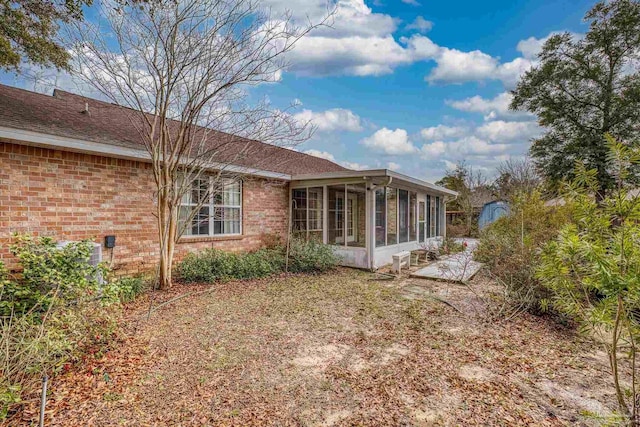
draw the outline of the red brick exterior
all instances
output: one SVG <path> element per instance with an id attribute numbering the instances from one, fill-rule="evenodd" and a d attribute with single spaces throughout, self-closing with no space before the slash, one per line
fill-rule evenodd
<path id="1" fill-rule="evenodd" d="M 12 233 L 17 232 L 52 236 L 59 240 L 76 240 L 90 238 L 102 243 L 105 235 L 116 235 L 112 267 L 119 274 L 130 274 L 152 269 L 157 261 L 157 242 L 153 200 L 154 186 L 149 163 L 25 146 L 0 141 L 0 259 L 11 269 L 15 264 L 8 250 Z M 178 244 L 177 260 L 190 251 L 211 247 L 234 251 L 252 250 L 262 246 L 262 235 L 274 233 L 284 235 L 287 225 L 288 186 L 286 182 L 247 177 L 243 182 L 243 236 L 220 238 L 210 237 L 193 240 L 184 239 Z M 109 249 L 103 249 L 103 260 L 109 261 L 112 255 Z"/>

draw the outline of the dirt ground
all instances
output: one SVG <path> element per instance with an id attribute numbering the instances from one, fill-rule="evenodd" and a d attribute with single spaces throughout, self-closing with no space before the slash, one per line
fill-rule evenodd
<path id="1" fill-rule="evenodd" d="M 375 281 L 371 273 L 342 269 L 326 275 L 279 277 L 261 281 L 201 286 L 176 286 L 171 292 L 155 294 L 156 304 L 186 292 L 194 292 L 156 311 L 146 320 L 148 299 L 142 299 L 128 309 L 125 331 L 118 346 L 91 364 L 52 380 L 47 415 L 48 425 L 118 426 L 211 425 L 343 426 L 532 425 L 540 426 L 597 425 L 616 408 L 605 355 L 566 329 L 542 318 L 522 315 L 508 321 L 491 320 L 485 308 L 494 304 L 496 287 L 480 275 L 468 286 L 413 279 Z M 26 410 L 21 421 L 27 424 L 36 420 L 36 409 Z"/>

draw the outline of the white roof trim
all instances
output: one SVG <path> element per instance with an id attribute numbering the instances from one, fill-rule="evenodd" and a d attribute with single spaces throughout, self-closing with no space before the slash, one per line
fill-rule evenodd
<path id="1" fill-rule="evenodd" d="M 401 181 L 441 193 L 457 197 L 458 193 L 452 190 L 415 178 L 386 169 L 375 169 L 371 170 L 367 170 L 351 171 L 353 170 L 315 174 L 294 175 L 290 178 L 294 181 L 330 179 L 355 178 L 360 178 L 364 179 L 376 177 L 390 177 L 394 180 Z"/>
<path id="2" fill-rule="evenodd" d="M 147 151 L 107 144 L 64 137 L 2 126 L 0 126 L 0 138 L 21 142 L 27 145 L 66 150 L 71 151 L 103 156 L 135 160 L 150 161 L 150 156 Z M 273 178 L 291 181 L 291 176 L 287 174 L 228 164 L 212 162 L 206 165 L 212 169 L 221 170 L 269 178 Z"/>

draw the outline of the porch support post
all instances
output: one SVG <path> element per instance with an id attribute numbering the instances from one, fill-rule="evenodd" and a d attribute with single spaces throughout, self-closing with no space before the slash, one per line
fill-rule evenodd
<path id="1" fill-rule="evenodd" d="M 348 195 L 347 186 L 348 186 L 345 182 L 344 187 L 344 199 L 343 208 L 344 212 L 343 217 L 343 245 L 345 248 L 348 247 L 348 217 L 347 219 L 348 211 Z"/>
<path id="2" fill-rule="evenodd" d="M 367 185 L 365 201 L 366 217 L 366 242 L 367 260 L 369 269 L 373 270 L 375 266 L 374 260 L 375 256 L 375 190 L 370 190 Z"/>
<path id="3" fill-rule="evenodd" d="M 447 202 L 445 197 L 443 197 L 442 200 L 442 213 L 441 211 L 442 218 L 440 223 L 442 228 L 442 232 L 443 240 L 446 240 L 447 229 L 446 216 L 446 208 Z"/>
<path id="4" fill-rule="evenodd" d="M 323 215 L 322 219 L 323 225 L 322 223 L 323 231 L 323 243 L 328 245 L 328 214 L 329 210 L 328 191 L 328 186 L 324 184 L 323 189 Z"/>

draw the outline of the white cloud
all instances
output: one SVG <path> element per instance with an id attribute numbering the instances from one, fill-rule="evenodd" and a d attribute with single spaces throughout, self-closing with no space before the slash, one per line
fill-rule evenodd
<path id="1" fill-rule="evenodd" d="M 537 60 L 538 56 L 541 52 L 544 44 L 548 39 L 554 35 L 561 34 L 560 32 L 551 32 L 550 34 L 542 38 L 530 37 L 526 39 L 519 41 L 516 48 L 522 54 L 525 59 L 533 60 Z M 575 39 L 579 39 L 585 36 L 582 34 L 570 32 L 571 36 Z"/>
<path id="2" fill-rule="evenodd" d="M 466 112 L 477 113 L 483 114 L 486 120 L 492 120 L 500 118 L 507 118 L 514 119 L 518 118 L 531 117 L 530 113 L 509 110 L 509 106 L 513 98 L 510 92 L 503 92 L 494 97 L 489 99 L 479 96 L 475 96 L 460 100 L 446 100 L 445 103 L 455 109 Z"/>
<path id="3" fill-rule="evenodd" d="M 502 63 L 496 58 L 479 50 L 466 52 L 441 46 L 434 58 L 437 64 L 435 68 L 424 79 L 430 83 L 462 83 L 471 81 L 500 80 L 506 87 L 514 87 L 521 75 L 533 66 L 534 62 L 525 58 L 516 58 L 510 62 Z"/>
<path id="4" fill-rule="evenodd" d="M 308 149 L 310 150 L 305 150 L 304 153 L 307 154 L 324 159 L 328 160 L 332 162 L 337 162 L 335 158 L 332 154 L 328 152 L 315 149 Z"/>
<path id="5" fill-rule="evenodd" d="M 443 82 L 450 83 L 460 83 L 468 81 L 477 81 L 485 79 L 494 73 L 498 65 L 498 61 L 489 55 L 478 50 L 467 52 L 463 52 L 456 49 L 441 48 L 441 49 L 436 59 L 437 65 L 425 79 L 431 83 Z"/>
<path id="6" fill-rule="evenodd" d="M 400 65 L 410 64 L 413 60 L 411 52 L 397 43 L 392 35 L 382 37 L 368 37 L 356 36 L 340 38 L 309 36 L 300 40 L 289 54 L 290 70 L 302 75 L 311 75 L 318 76 L 343 74 L 360 76 L 389 74 L 393 72 L 394 68 Z"/>
<path id="7" fill-rule="evenodd" d="M 310 155 L 328 160 L 341 165 L 349 169 L 356 170 L 365 170 L 369 168 L 369 166 L 365 164 L 361 164 L 356 162 L 344 161 L 340 161 L 336 160 L 335 156 L 327 151 L 323 151 L 315 149 L 310 149 L 303 152 Z"/>
<path id="8" fill-rule="evenodd" d="M 421 150 L 424 158 L 430 158 L 433 156 L 441 156 L 446 155 L 447 160 L 454 159 L 466 159 L 472 156 L 477 155 L 502 154 L 513 148 L 507 144 L 495 144 L 471 134 L 457 140 L 448 142 L 438 141 L 432 143 L 424 144 Z"/>
<path id="9" fill-rule="evenodd" d="M 300 25 L 320 22 L 332 8 L 334 13 L 327 22 L 328 26 L 316 28 L 296 43 L 295 48 L 287 55 L 291 65 L 289 70 L 302 75 L 378 75 L 391 73 L 396 66 L 411 63 L 412 57 L 410 50 L 398 43 L 393 37 L 400 20 L 385 14 L 375 13 L 365 4 L 364 0 L 277 0 L 265 0 L 265 4 L 272 7 L 274 11 L 282 13 L 286 10 L 290 11 L 294 22 Z"/>
<path id="10" fill-rule="evenodd" d="M 542 131 L 535 121 L 517 122 L 508 122 L 500 120 L 488 122 L 477 129 L 477 134 L 480 136 L 496 142 L 502 142 L 527 141 L 539 135 Z"/>
<path id="11" fill-rule="evenodd" d="M 361 140 L 361 144 L 375 151 L 390 155 L 404 155 L 413 153 L 417 151 L 416 147 L 410 141 L 406 130 L 402 129 L 391 130 L 385 127 L 377 131 L 372 135 Z"/>
<path id="12" fill-rule="evenodd" d="M 413 22 L 405 27 L 406 30 L 415 30 L 422 33 L 425 33 L 429 31 L 433 28 L 433 22 L 427 20 L 421 16 L 418 16 Z"/>
<path id="13" fill-rule="evenodd" d="M 403 3 L 408 4 L 414 6 L 420 6 L 421 4 L 416 0 L 401 0 L 402 2 Z"/>
<path id="14" fill-rule="evenodd" d="M 539 39 L 534 37 L 530 37 L 527 39 L 519 41 L 516 48 L 518 51 L 522 53 L 523 57 L 527 59 L 537 59 L 537 57 L 541 51 L 544 44 L 549 36 Z"/>
<path id="15" fill-rule="evenodd" d="M 463 127 L 453 126 L 448 126 L 440 124 L 434 127 L 423 128 L 420 132 L 423 139 L 429 141 L 434 140 L 455 138 L 463 136 L 467 131 L 467 129 Z"/>
<path id="16" fill-rule="evenodd" d="M 421 149 L 424 158 L 427 159 L 443 155 L 447 150 L 447 144 L 442 141 L 435 141 L 435 142 L 424 144 Z"/>
<path id="17" fill-rule="evenodd" d="M 530 140 L 540 135 L 542 129 L 533 121 L 528 116 L 526 120 L 516 121 L 492 120 L 475 127 L 453 127 L 441 125 L 423 129 L 422 136 L 427 141 L 420 149 L 421 156 L 424 160 L 450 164 L 465 160 L 475 167 L 480 166 L 489 170 L 496 167 L 499 163 L 507 159 L 521 156 L 528 150 Z"/>
<path id="18" fill-rule="evenodd" d="M 345 162 L 341 162 L 341 165 L 349 169 L 356 170 L 366 170 L 371 168 L 367 165 L 354 162 L 350 162 L 346 161 Z"/>
<path id="19" fill-rule="evenodd" d="M 400 169 L 401 167 L 401 165 L 395 162 L 388 162 L 387 167 L 387 169 L 394 171 L 396 171 Z"/>
<path id="20" fill-rule="evenodd" d="M 363 130 L 360 117 L 347 109 L 336 108 L 320 112 L 315 112 L 306 109 L 294 115 L 294 118 L 301 122 L 310 122 L 317 127 L 318 131 L 324 132 L 341 131 L 358 132 Z"/>

